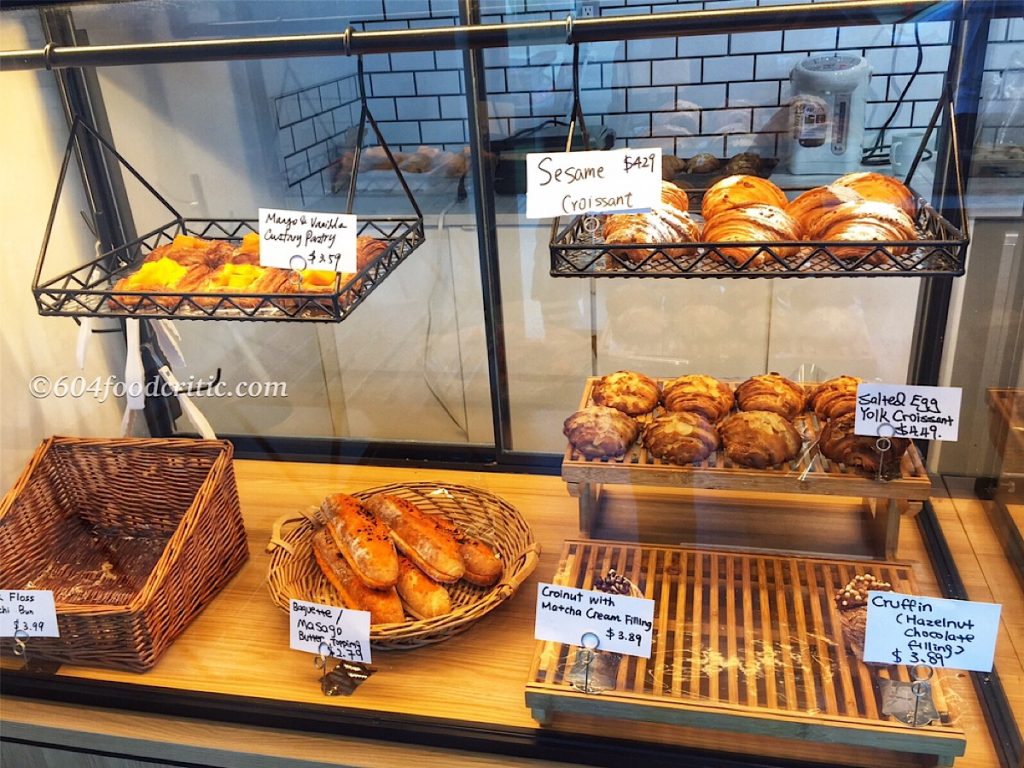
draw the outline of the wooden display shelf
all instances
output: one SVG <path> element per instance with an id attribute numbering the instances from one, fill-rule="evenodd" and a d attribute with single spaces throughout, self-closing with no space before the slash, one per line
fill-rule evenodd
<path id="1" fill-rule="evenodd" d="M 651 658 L 622 657 L 614 689 L 591 695 L 572 688 L 566 678 L 576 660 L 576 647 L 552 642 L 537 642 L 525 698 L 537 722 L 549 723 L 556 713 L 603 716 L 716 729 L 819 742 L 853 744 L 934 757 L 943 766 L 965 753 L 965 733 L 948 723 L 956 720 L 944 695 L 941 670 L 932 679 L 932 695 L 942 722 L 916 728 L 882 713 L 879 680 L 910 681 L 907 667 L 866 665 L 845 649 L 832 594 L 856 574 L 869 571 L 904 593 L 917 593 L 910 566 L 893 563 L 783 557 L 606 542 L 567 541 L 553 583 L 587 589 L 611 568 L 631 579 L 645 598 L 656 600 Z"/>
<path id="2" fill-rule="evenodd" d="M 238 489 L 250 547 L 250 561 L 146 674 L 66 665 L 45 676 L 22 673 L 20 659 L 0 659 L 4 736 L 37 744 L 55 744 L 165 762 L 211 765 L 335 765 L 402 768 L 414 760 L 421 766 L 525 765 L 527 755 L 541 765 L 562 768 L 569 762 L 598 762 L 667 767 L 715 753 L 728 753 L 724 761 L 792 762 L 809 765 L 890 768 L 922 768 L 935 760 L 863 744 L 843 746 L 750 733 L 731 734 L 699 727 L 594 717 L 556 717 L 551 726 L 538 726 L 524 702 L 524 685 L 537 646 L 532 633 L 538 583 L 554 580 L 566 539 L 576 539 L 575 505 L 558 476 L 343 464 L 235 460 Z M 328 493 L 353 492 L 394 482 L 443 482 L 478 487 L 501 496 L 522 512 L 542 548 L 538 567 L 515 596 L 462 634 L 438 644 L 410 650 L 373 652 L 377 672 L 350 697 L 324 697 L 311 654 L 289 650 L 288 619 L 269 597 L 266 579 L 271 557 L 264 549 L 281 514 L 319 503 Z M 951 542 L 972 598 L 1005 602 L 997 664 L 1002 680 L 1018 680 L 1022 670 L 1011 641 L 1020 615 L 1009 596 L 990 594 L 950 501 L 939 492 L 931 499 L 939 515 L 960 533 Z M 967 752 L 956 764 L 965 768 L 999 768 L 999 758 L 969 676 L 950 675 L 943 692 L 967 737 Z M 842 550 L 857 526 L 840 525 L 851 516 L 827 510 L 807 526 L 784 494 L 771 499 L 772 515 L 746 516 L 752 521 L 772 517 L 777 528 L 800 528 L 826 550 Z M 906 526 L 899 557 L 914 563 L 914 574 L 923 594 L 940 594 L 918 527 Z M 737 518 L 717 509 L 701 521 L 709 538 L 721 543 L 736 541 Z M 643 532 L 658 536 L 669 523 L 655 506 Z M 986 529 L 979 502 L 963 518 Z M 626 523 L 616 537 L 630 539 L 628 514 L 616 514 L 613 521 Z M 984 550 L 986 564 L 1001 560 L 999 548 Z M 628 488 L 607 494 L 613 503 Z M 1012 698 L 1021 686 L 1006 687 Z"/>
<path id="3" fill-rule="evenodd" d="M 754 469 L 734 464 L 726 458 L 723 451 L 715 451 L 704 461 L 684 466 L 676 465 L 654 456 L 638 440 L 622 457 L 586 458 L 568 444 L 563 456 L 562 475 L 570 494 L 579 499 L 579 524 L 582 535 L 592 537 L 598 522 L 598 504 L 602 484 L 611 484 L 761 493 L 802 493 L 863 498 L 863 510 L 868 516 L 877 558 L 893 559 L 897 548 L 901 513 L 918 509 L 909 502 L 922 502 L 930 496 L 931 484 L 920 455 L 913 443 L 902 458 L 900 478 L 880 479 L 828 459 L 815 449 L 821 426 L 813 412 L 805 411 L 793 421 L 804 440 L 804 449 L 794 461 L 764 469 Z M 587 378 L 579 409 L 592 405 L 592 389 L 598 377 Z"/>
<path id="4" fill-rule="evenodd" d="M 1011 474 L 1015 475 L 1024 473 L 1024 390 L 989 388 L 986 392 L 986 400 L 989 408 L 991 440 L 1001 459 L 1001 474 Z"/>

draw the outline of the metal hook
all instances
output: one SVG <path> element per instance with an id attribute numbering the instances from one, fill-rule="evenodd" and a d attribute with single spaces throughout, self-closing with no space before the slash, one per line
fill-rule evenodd
<path id="1" fill-rule="evenodd" d="M 173 396 L 194 396 L 199 395 L 207 391 L 211 391 L 221 382 L 222 376 L 222 369 L 218 367 L 214 376 L 210 382 L 201 382 L 195 383 L 191 382 L 186 385 L 168 378 L 171 374 L 169 366 L 165 365 L 158 370 L 164 378 L 164 384 L 173 385 Z"/>
<path id="2" fill-rule="evenodd" d="M 579 46 L 574 44 L 573 57 L 573 87 L 574 107 L 579 108 L 580 77 L 579 74 Z"/>
<path id="3" fill-rule="evenodd" d="M 573 102 L 570 114 L 569 128 L 565 152 L 571 151 L 577 124 L 580 128 L 583 140 L 583 150 L 589 149 L 589 139 L 580 99 L 579 56 L 579 44 L 573 44 L 573 80 L 572 84 Z M 568 19 L 573 18 L 569 15 Z"/>
<path id="4" fill-rule="evenodd" d="M 80 215 L 85 223 L 86 226 L 89 231 L 96 240 L 100 240 L 95 223 L 86 214 L 84 210 L 80 209 Z"/>
<path id="5" fill-rule="evenodd" d="M 357 55 L 357 72 L 359 96 L 362 108 L 363 110 L 367 109 L 367 97 L 365 85 L 365 80 L 363 58 L 362 54 Z"/>
<path id="6" fill-rule="evenodd" d="M 342 37 L 344 54 L 347 57 L 351 55 L 351 38 L 353 33 L 353 29 L 350 23 L 346 28 L 343 34 L 343 39 Z"/>
<path id="7" fill-rule="evenodd" d="M 52 53 L 55 48 L 55 43 L 51 41 L 45 45 L 42 52 L 43 54 L 45 69 L 48 71 L 52 71 L 53 66 L 52 57 Z"/>
<path id="8" fill-rule="evenodd" d="M 566 18 L 566 45 L 573 45 L 573 34 L 574 16 L 570 13 Z"/>
<path id="9" fill-rule="evenodd" d="M 217 386 L 220 382 L 222 377 L 222 369 L 218 366 L 213 380 L 208 383 L 200 383 L 195 386 L 195 388 L 188 388 L 187 394 L 199 394 L 205 391 L 211 390 Z M 183 386 L 180 390 L 186 390 Z"/>
<path id="10" fill-rule="evenodd" d="M 15 631 L 13 640 L 14 642 L 14 646 L 13 651 L 14 655 L 20 657 L 25 655 L 27 648 L 26 640 L 29 636 L 27 632 L 23 629 L 19 629 Z"/>

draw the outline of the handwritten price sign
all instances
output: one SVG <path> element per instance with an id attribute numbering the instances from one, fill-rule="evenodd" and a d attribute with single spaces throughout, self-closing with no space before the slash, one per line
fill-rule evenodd
<path id="1" fill-rule="evenodd" d="M 305 269 L 355 273 L 356 269 L 356 239 L 357 223 L 355 215 L 259 208 L 260 265 L 300 271 Z"/>
<path id="2" fill-rule="evenodd" d="M 543 218 L 584 213 L 648 211 L 661 200 L 661 169 L 662 157 L 660 148 L 550 153 L 532 153 L 527 155 L 527 218 Z"/>
<path id="3" fill-rule="evenodd" d="M 869 592 L 864 660 L 871 662 L 947 667 L 987 672 L 991 671 L 1001 608 L 998 604 L 921 597 L 889 592 Z"/>
<path id="4" fill-rule="evenodd" d="M 649 658 L 651 653 L 654 601 L 645 599 L 541 583 L 538 589 L 535 628 L 535 638 L 580 646 L 586 645 L 582 638 L 587 635 L 595 636 L 599 650 Z"/>
<path id="5" fill-rule="evenodd" d="M 861 383 L 857 390 L 857 404 L 854 434 L 868 436 L 916 438 L 930 440 L 957 441 L 961 396 L 961 388 Z"/>
<path id="6" fill-rule="evenodd" d="M 307 602 L 293 599 L 290 604 L 290 645 L 292 649 L 318 654 L 322 653 L 337 659 L 370 663 L 371 659 L 369 639 L 370 633 L 370 613 Z"/>
<path id="7" fill-rule="evenodd" d="M 52 590 L 2 590 L 0 594 L 0 637 L 60 637 Z"/>

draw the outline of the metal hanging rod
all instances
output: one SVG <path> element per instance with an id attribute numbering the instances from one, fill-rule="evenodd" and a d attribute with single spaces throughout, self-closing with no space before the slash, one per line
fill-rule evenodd
<path id="1" fill-rule="evenodd" d="M 837 2 L 604 17 L 515 23 L 356 32 L 350 28 L 338 34 L 258 37 L 76 47 L 48 45 L 41 49 L 0 52 L 0 70 L 50 69 L 303 56 L 328 56 L 408 51 L 451 50 L 696 35 L 730 32 L 951 20 L 957 17 L 965 5 L 964 0 L 844 0 Z M 1019 0 L 970 0 L 967 6 L 1004 6 L 1005 16 Z M 1004 15 L 995 7 L 992 15 Z"/>

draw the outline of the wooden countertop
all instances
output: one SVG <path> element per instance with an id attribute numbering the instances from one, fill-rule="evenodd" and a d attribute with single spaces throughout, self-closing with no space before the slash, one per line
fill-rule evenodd
<path id="1" fill-rule="evenodd" d="M 232 725 L 157 715 L 94 710 L 82 718 L 81 707 L 3 697 L 4 736 L 65 743 L 117 743 L 129 754 L 171 757 L 192 750 L 211 750 L 285 760 L 354 765 L 405 765 L 412 755 L 426 765 L 517 765 L 512 757 L 486 758 L 442 748 L 369 741 L 354 737 L 380 734 L 376 727 L 409 723 L 405 738 L 441 738 L 440 745 L 496 750 L 510 756 L 546 753 L 553 760 L 574 758 L 570 753 L 542 752 L 553 744 L 596 746 L 604 739 L 662 750 L 679 746 L 852 765 L 907 765 L 908 756 L 844 746 L 841 751 L 810 743 L 582 716 L 558 719 L 541 729 L 524 704 L 524 689 L 534 648 L 532 633 L 536 582 L 552 579 L 564 539 L 577 537 L 577 508 L 560 477 L 276 462 L 237 461 L 236 469 L 251 558 L 244 568 L 152 669 L 144 674 L 62 666 L 57 675 L 68 681 L 99 681 L 138 691 L 139 701 L 151 691 L 151 701 L 196 701 L 239 713 L 263 711 L 253 725 Z M 287 615 L 271 603 L 265 583 L 269 557 L 264 550 L 275 518 L 318 502 L 330 492 L 351 491 L 413 479 L 457 483 L 486 489 L 512 502 L 528 520 L 543 550 L 538 568 L 516 596 L 461 635 L 432 646 L 406 651 L 374 651 L 373 664 L 379 669 L 351 698 L 322 696 L 312 656 L 289 649 Z M 956 765 L 981 767 L 998 765 L 967 677 L 953 682 L 968 740 L 968 752 Z M 939 594 L 914 526 L 906 526 L 900 557 L 913 562 L 917 582 L 926 593 Z M 363 723 L 370 730 L 334 735 L 299 736 L 270 726 L 293 727 L 284 717 L 289 711 L 317 722 L 316 729 L 336 733 Z M 698 528 L 735 527 L 735 520 L 717 503 L 704 505 L 690 493 L 687 497 L 701 519 Z M 784 518 L 801 521 L 798 498 L 784 504 L 774 499 L 761 516 L 777 532 Z M 659 523 L 669 541 L 682 541 L 669 517 Z M 812 520 L 801 520 L 802 527 L 821 527 Z"/>

